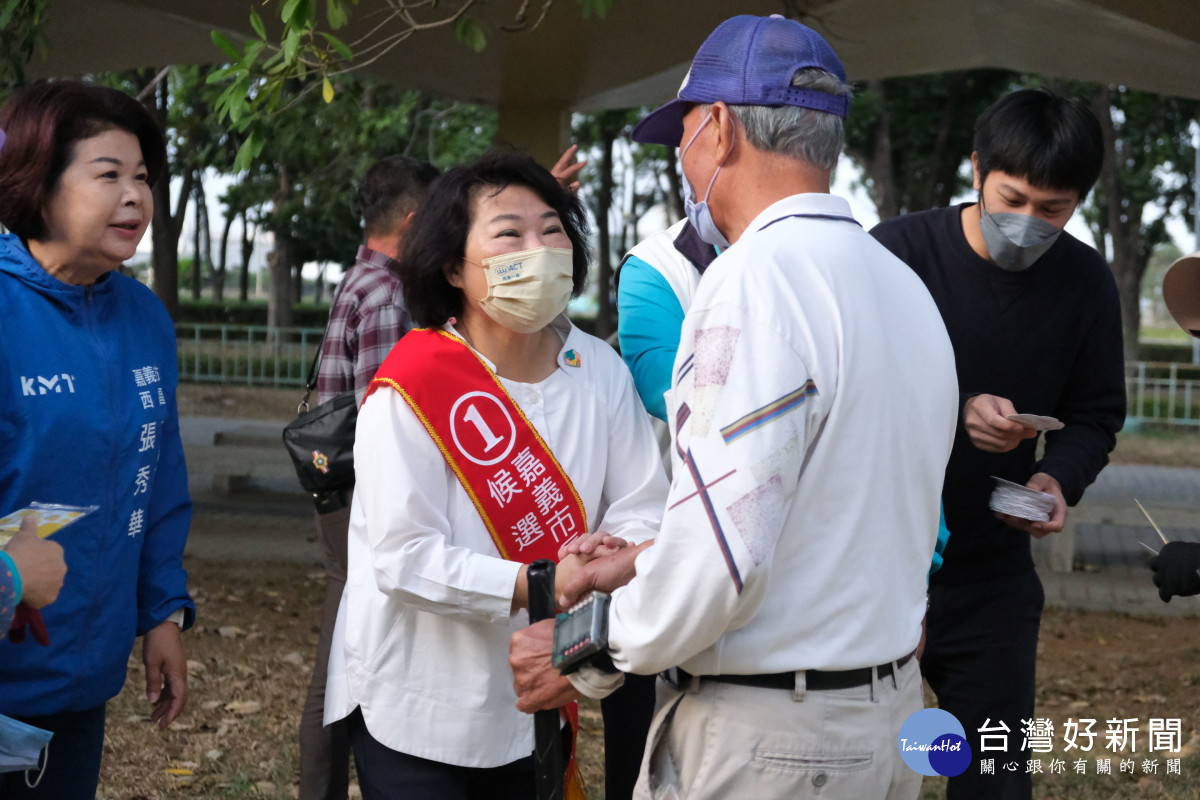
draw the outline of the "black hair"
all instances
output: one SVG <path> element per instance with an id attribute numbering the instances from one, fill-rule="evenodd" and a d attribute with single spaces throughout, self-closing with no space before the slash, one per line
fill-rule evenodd
<path id="1" fill-rule="evenodd" d="M 572 244 L 573 296 L 578 295 L 586 282 L 589 260 L 586 241 L 589 229 L 584 209 L 575 195 L 563 188 L 551 174 L 527 154 L 513 151 L 491 151 L 471 164 L 450 169 L 435 181 L 406 234 L 397 270 L 402 280 L 405 306 L 418 327 L 437 327 L 462 313 L 463 300 L 462 291 L 449 283 L 448 275 L 460 268 L 472 220 L 472 202 L 481 191 L 497 193 L 510 186 L 528 187 L 557 213 Z"/>
<path id="2" fill-rule="evenodd" d="M 1104 155 L 1104 145 L 1100 125 L 1094 114 L 1086 105 L 1038 88 L 1013 92 L 989 106 L 976 121 L 974 143 L 981 185 L 989 173 L 998 171 L 1022 178 L 1035 187 L 1077 191 L 1082 202 L 1099 177 Z"/>
<path id="3" fill-rule="evenodd" d="M 418 208 L 431 184 L 438 177 L 438 170 L 429 163 L 404 155 L 393 155 L 381 159 L 371 166 L 359 183 L 355 199 L 355 209 L 363 220 L 367 235 L 386 235 L 394 231 L 407 215 Z"/>

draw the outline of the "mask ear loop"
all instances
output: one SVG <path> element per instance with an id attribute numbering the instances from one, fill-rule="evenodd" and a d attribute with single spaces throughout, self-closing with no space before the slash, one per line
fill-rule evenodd
<path id="1" fill-rule="evenodd" d="M 706 190 L 704 201 L 706 204 L 711 194 L 711 190 L 719 173 L 732 151 L 736 136 L 736 122 L 732 127 L 733 135 L 728 149 L 714 173 Z M 704 124 L 711 120 L 712 116 L 711 111 Z M 697 129 L 697 134 L 700 132 Z"/>
<path id="2" fill-rule="evenodd" d="M 43 756 L 39 756 L 40 770 L 36 779 L 30 784 L 30 774 L 33 770 L 25 770 L 24 778 L 26 786 L 30 789 L 36 789 L 40 783 L 48 767 L 49 753 L 49 741 L 43 749 Z"/>

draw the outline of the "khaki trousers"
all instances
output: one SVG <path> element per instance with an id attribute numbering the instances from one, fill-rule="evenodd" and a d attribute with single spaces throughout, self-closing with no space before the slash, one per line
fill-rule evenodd
<path id="1" fill-rule="evenodd" d="M 694 677 L 680 688 L 660 678 L 654 722 L 634 797 L 638 800 L 754 800 L 809 798 L 832 798 L 850 800 L 913 800 L 919 796 L 922 777 L 905 765 L 898 751 L 897 739 L 902 723 L 923 705 L 922 684 L 917 659 L 910 659 L 900 670 L 869 685 L 839 690 L 805 691 L 748 687 Z"/>

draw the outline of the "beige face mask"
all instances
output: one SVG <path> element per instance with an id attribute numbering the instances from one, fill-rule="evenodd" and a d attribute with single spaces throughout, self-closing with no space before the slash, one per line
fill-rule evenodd
<path id="1" fill-rule="evenodd" d="M 573 288 L 573 272 L 572 249 L 541 247 L 482 260 L 488 284 L 488 293 L 480 302 L 480 306 L 495 322 L 517 333 L 532 333 L 544 327 L 566 308 Z"/>

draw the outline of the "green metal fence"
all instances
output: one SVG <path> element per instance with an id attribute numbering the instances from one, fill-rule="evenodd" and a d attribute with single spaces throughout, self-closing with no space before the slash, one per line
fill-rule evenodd
<path id="1" fill-rule="evenodd" d="M 309 366 L 323 335 L 322 328 L 274 328 L 258 326 L 205 324 L 176 324 L 176 331 L 180 381 L 211 382 L 260 387 L 303 386 Z"/>
<path id="2" fill-rule="evenodd" d="M 1164 423 L 1170 425 L 1195 427 L 1200 425 L 1200 367 L 1178 363 L 1135 362 L 1126 367 L 1127 402 L 1128 406 L 1127 419 L 1134 422 Z"/>
<path id="3" fill-rule="evenodd" d="M 201 324 L 176 324 L 180 381 L 209 382 L 262 387 L 303 386 L 309 365 L 323 336 L 322 328 L 271 328 L 264 326 Z M 1136 423 L 1144 422 L 1195 427 L 1200 427 L 1200 367 L 1177 363 L 1137 362 L 1126 366 L 1126 379 L 1129 420 Z"/>

